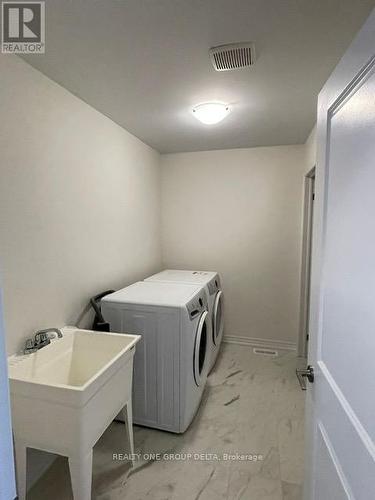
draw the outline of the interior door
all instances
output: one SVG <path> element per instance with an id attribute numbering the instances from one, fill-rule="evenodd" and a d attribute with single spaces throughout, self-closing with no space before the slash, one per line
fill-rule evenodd
<path id="1" fill-rule="evenodd" d="M 1 292 L 0 295 L 0 500 L 10 500 L 16 498 L 13 451 L 13 445 L 10 418 L 10 409 L 8 384 L 7 363 L 3 324 L 2 309 Z"/>
<path id="2" fill-rule="evenodd" d="M 306 479 L 304 498 L 311 500 L 373 500 L 375 496 L 375 374 L 374 365 L 375 343 L 375 9 L 320 93 L 318 108 L 318 155 L 316 179 L 316 197 L 313 244 L 312 274 L 309 363 L 313 366 L 315 374 L 314 383 L 308 384 L 307 405 Z"/>

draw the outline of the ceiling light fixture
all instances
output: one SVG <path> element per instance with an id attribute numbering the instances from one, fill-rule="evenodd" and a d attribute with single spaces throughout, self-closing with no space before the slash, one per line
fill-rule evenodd
<path id="1" fill-rule="evenodd" d="M 193 113 L 196 118 L 201 122 L 205 124 L 215 124 L 221 121 L 229 114 L 230 110 L 228 105 L 221 103 L 210 102 L 204 103 L 198 105 L 193 108 Z"/>

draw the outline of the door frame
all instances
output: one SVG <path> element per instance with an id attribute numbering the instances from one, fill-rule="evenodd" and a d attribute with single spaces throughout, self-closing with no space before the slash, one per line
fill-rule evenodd
<path id="1" fill-rule="evenodd" d="M 2 296 L 1 287 L 0 289 L 0 414 L 1 424 L 0 441 L 0 500 L 6 500 L 16 497 L 15 470 L 14 462 L 11 418 L 10 401 L 8 377 L 7 356 L 5 342 L 5 333 L 3 317 Z"/>
<path id="2" fill-rule="evenodd" d="M 302 251 L 300 301 L 299 324 L 298 347 L 298 356 L 307 358 L 307 339 L 309 319 L 310 303 L 311 264 L 312 256 L 312 233 L 313 215 L 314 193 L 314 187 L 316 171 L 315 165 L 305 176 L 304 181 L 303 221 L 302 240 Z"/>

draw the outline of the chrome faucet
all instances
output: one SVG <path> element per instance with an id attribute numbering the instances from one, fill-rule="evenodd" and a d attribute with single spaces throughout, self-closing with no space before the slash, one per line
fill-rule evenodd
<path id="1" fill-rule="evenodd" d="M 51 332 L 55 332 L 60 339 L 63 335 L 60 329 L 56 328 L 48 328 L 46 329 L 40 330 L 35 333 L 34 339 L 27 339 L 24 350 L 24 354 L 29 354 L 37 351 L 42 348 L 51 343 L 51 338 L 48 334 Z"/>

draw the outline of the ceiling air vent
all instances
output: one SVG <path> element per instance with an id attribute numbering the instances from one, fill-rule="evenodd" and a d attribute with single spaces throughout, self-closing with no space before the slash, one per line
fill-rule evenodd
<path id="1" fill-rule="evenodd" d="M 252 66 L 255 62 L 256 58 L 255 50 L 255 46 L 253 42 L 246 42 L 242 43 L 235 43 L 223 45 L 211 48 L 209 52 L 212 63 L 216 71 L 228 71 Z"/>

